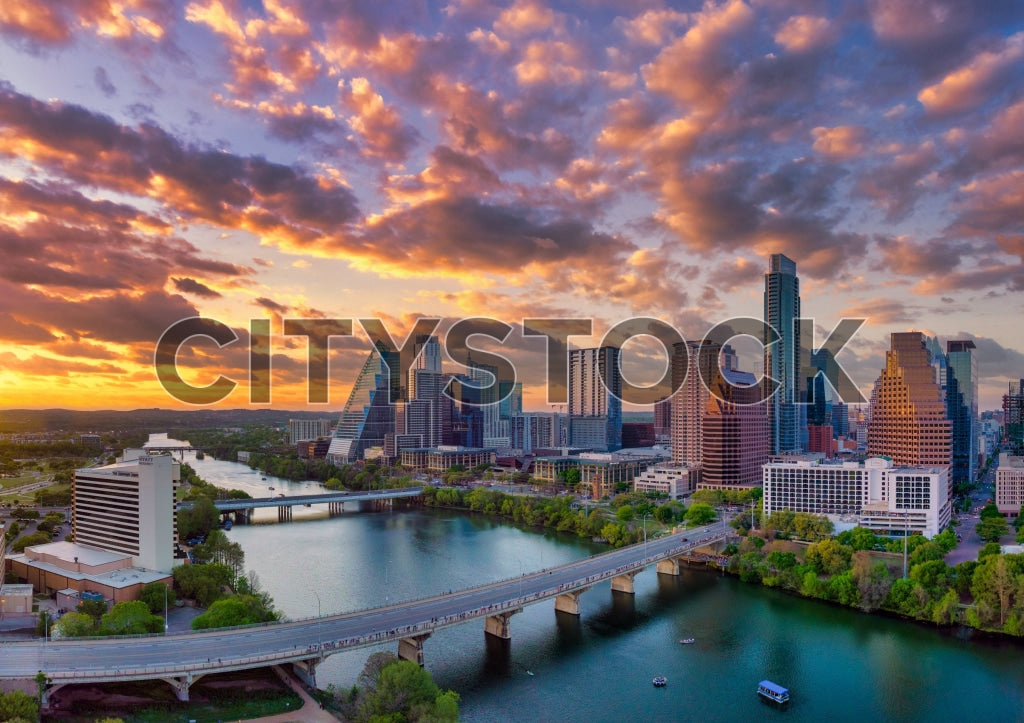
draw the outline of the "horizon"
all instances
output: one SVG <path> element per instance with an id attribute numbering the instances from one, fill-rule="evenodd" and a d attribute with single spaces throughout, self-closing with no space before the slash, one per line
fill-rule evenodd
<path id="1" fill-rule="evenodd" d="M 977 6 L 967 0 L 776 3 L 717 0 L 665 3 L 479 2 L 467 0 L 332 9 L 312 0 L 189 0 L 179 4 L 13 2 L 25 12 L 0 13 L 0 239 L 0 409 L 277 409 L 300 412 L 342 407 L 371 346 L 357 319 L 377 318 L 400 343 L 421 317 L 442 318 L 442 336 L 458 318 L 489 317 L 515 325 L 527 318 L 593 318 L 593 335 L 572 339 L 578 347 L 597 346 L 606 330 L 629 318 L 657 318 L 695 340 L 724 319 L 762 316 L 763 277 L 772 253 L 796 261 L 803 316 L 815 319 L 815 349 L 844 317 L 867 320 L 837 358 L 865 396 L 882 368 L 890 333 L 913 329 L 938 338 L 972 340 L 979 363 L 979 410 L 998 410 L 1009 381 L 1024 378 L 1024 347 L 1015 323 L 1024 305 L 1024 8 L 1018 3 Z M 196 316 L 219 322 L 239 339 L 223 346 L 196 336 L 177 353 L 186 383 L 202 387 L 222 376 L 239 384 L 223 401 L 210 407 L 181 404 L 158 383 L 153 353 L 167 328 Z M 512 333 L 508 345 L 486 342 L 480 350 L 506 353 L 524 381 L 524 411 L 547 408 L 543 340 Z M 330 364 L 329 382 L 311 391 L 307 339 L 284 333 L 286 320 L 352 320 L 353 335 L 336 337 L 316 361 Z M 248 401 L 252 319 L 268 325 L 272 395 L 266 404 Z M 623 345 L 624 373 L 637 384 L 655 383 L 667 363 L 658 342 L 645 336 Z M 759 373 L 760 348 L 740 342 L 741 369 Z"/>

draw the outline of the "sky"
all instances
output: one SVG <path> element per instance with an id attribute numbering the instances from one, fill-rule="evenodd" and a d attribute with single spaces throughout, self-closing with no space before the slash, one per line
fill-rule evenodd
<path id="1" fill-rule="evenodd" d="M 270 406 L 315 411 L 340 409 L 370 347 L 361 327 L 332 340 L 327 401 L 311 403 L 306 337 L 284 334 L 284 319 L 379 319 L 400 343 L 418 317 L 441 317 L 441 332 L 461 317 L 488 317 L 519 326 L 524 318 L 593 318 L 593 336 L 573 338 L 576 347 L 597 346 L 607 328 L 633 317 L 661 319 L 692 340 L 731 317 L 761 317 L 768 257 L 783 252 L 798 264 L 803 316 L 815 318 L 817 347 L 843 317 L 867 319 L 838 360 L 866 394 L 883 366 L 890 332 L 914 330 L 978 345 L 981 409 L 998 408 L 1008 380 L 1024 377 L 1024 71 L 1024 5 L 1016 0 L 871 0 L 714 0 L 671 4 L 647 0 L 376 2 L 349 0 L 4 0 L 0 5 L 0 408 L 189 408 L 156 380 L 153 351 L 165 330 L 187 318 L 204 317 L 233 330 L 239 340 L 225 345 L 195 336 L 177 350 L 184 382 L 202 387 L 222 376 L 238 384 L 217 406 L 249 407 L 250 319 L 270 320 Z M 512 333 L 505 343 L 476 341 L 513 359 L 529 408 L 546 410 L 544 339 Z M 660 378 L 666 354 L 649 336 L 623 347 L 626 378 L 641 385 Z M 738 342 L 754 372 L 760 351 Z"/>

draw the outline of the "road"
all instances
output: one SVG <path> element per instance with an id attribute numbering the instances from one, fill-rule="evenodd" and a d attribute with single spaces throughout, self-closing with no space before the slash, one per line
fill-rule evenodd
<path id="1" fill-rule="evenodd" d="M 703 527 L 618 549 L 559 567 L 451 593 L 370 610 L 212 632 L 193 632 L 163 636 L 6 643 L 0 649 L 0 679 L 29 679 L 42 669 L 54 682 L 76 682 L 154 678 L 247 668 L 319 657 L 344 650 L 406 637 L 501 612 L 516 610 L 524 605 L 582 588 L 694 548 L 729 531 L 728 522 L 721 521 Z"/>

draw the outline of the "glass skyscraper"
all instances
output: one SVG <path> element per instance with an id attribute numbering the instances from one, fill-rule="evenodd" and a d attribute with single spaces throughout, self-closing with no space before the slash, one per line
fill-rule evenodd
<path id="1" fill-rule="evenodd" d="M 953 484 L 973 482 L 975 476 L 977 460 L 978 374 L 978 361 L 974 354 L 975 344 L 970 340 L 949 340 L 946 346 L 947 369 L 946 388 L 947 415 L 952 423 L 952 451 L 951 474 Z"/>
<path id="2" fill-rule="evenodd" d="M 796 274 L 796 262 L 781 254 L 772 254 L 770 258 L 768 271 L 765 275 L 764 304 L 764 321 L 778 333 L 779 340 L 765 348 L 765 385 L 768 377 L 778 382 L 777 390 L 767 401 L 770 431 L 770 450 L 772 454 L 800 451 L 806 446 L 806 408 L 801 404 L 806 382 L 801 378 L 800 349 L 800 331 L 796 321 L 800 316 L 799 280 Z"/>

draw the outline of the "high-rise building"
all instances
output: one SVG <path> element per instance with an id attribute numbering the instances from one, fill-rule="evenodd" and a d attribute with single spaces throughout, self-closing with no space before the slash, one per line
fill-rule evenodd
<path id="1" fill-rule="evenodd" d="M 502 418 L 501 392 L 503 387 L 512 393 L 512 381 L 498 378 L 498 370 L 496 366 L 474 362 L 470 358 L 467 363 L 468 375 L 473 384 L 479 387 L 479 411 L 482 416 L 482 446 L 486 448 L 500 448 L 509 446 L 508 420 Z"/>
<path id="2" fill-rule="evenodd" d="M 1018 454 L 1024 451 L 1024 379 L 1009 381 L 1008 394 L 1003 396 L 1003 442 L 1009 452 Z"/>
<path id="3" fill-rule="evenodd" d="M 289 419 L 289 442 L 294 444 L 304 440 L 314 440 L 320 437 L 326 436 L 330 433 L 331 419 Z"/>
<path id="4" fill-rule="evenodd" d="M 621 375 L 619 367 L 620 350 L 616 347 L 607 347 L 569 350 L 568 391 L 568 412 L 570 416 L 570 444 L 575 447 L 588 448 L 605 451 L 611 451 L 621 448 L 622 422 L 621 395 Z"/>
<path id="5" fill-rule="evenodd" d="M 683 344 L 675 344 L 670 362 L 671 366 L 673 385 L 677 390 L 671 401 L 672 405 L 671 436 L 672 462 L 698 467 L 702 462 L 703 439 L 703 420 L 707 410 L 709 392 L 705 380 L 712 379 L 716 376 L 720 347 L 710 342 L 693 341 Z"/>
<path id="6" fill-rule="evenodd" d="M 800 331 L 796 322 L 800 317 L 800 294 L 795 262 L 781 254 L 772 254 L 769 260 L 769 268 L 764 280 L 764 321 L 778 333 L 779 339 L 771 344 L 765 343 L 764 364 L 766 392 L 769 377 L 777 382 L 778 386 L 767 402 L 770 430 L 771 454 L 777 454 L 803 450 L 806 439 L 806 409 L 801 403 L 806 381 L 801 378 Z"/>
<path id="7" fill-rule="evenodd" d="M 759 485 L 762 477 L 761 467 L 769 458 L 769 421 L 764 412 L 764 405 L 759 402 L 761 394 L 755 375 L 732 369 L 720 369 L 715 376 L 708 397 L 702 424 L 702 470 L 700 487 L 705 489 L 738 488 Z"/>
<path id="8" fill-rule="evenodd" d="M 76 544 L 132 556 L 132 566 L 169 573 L 173 566 L 175 538 L 175 478 L 177 465 L 170 455 L 148 455 L 139 450 L 127 451 L 123 461 L 97 468 L 77 469 L 74 474 L 72 489 L 72 528 Z"/>
<path id="9" fill-rule="evenodd" d="M 338 466 L 361 460 L 367 447 L 384 447 L 386 435 L 396 433 L 396 411 L 392 401 L 393 384 L 398 375 L 392 375 L 392 370 L 398 370 L 398 354 L 380 345 L 370 353 L 351 391 L 334 433 L 327 456 L 327 461 Z"/>
<path id="10" fill-rule="evenodd" d="M 1000 453 L 996 471 L 995 494 L 995 502 L 1000 513 L 1013 517 L 1018 516 L 1024 504 L 1024 457 Z"/>
<path id="11" fill-rule="evenodd" d="M 974 481 L 977 461 L 978 375 L 978 361 L 974 353 L 976 346 L 972 340 L 949 340 L 946 347 L 947 368 L 946 397 L 947 414 L 952 426 L 952 455 L 951 476 L 953 484 L 968 484 Z"/>
<path id="12" fill-rule="evenodd" d="M 408 372 L 407 387 L 407 398 L 412 399 L 417 398 L 416 387 L 416 371 L 425 371 L 440 375 L 442 371 L 441 349 L 437 337 L 433 335 L 419 335 L 414 342 L 414 352 L 416 356 L 414 361 Z"/>
<path id="13" fill-rule="evenodd" d="M 891 334 L 891 349 L 886 354 L 886 365 L 876 381 L 873 392 L 867 438 L 867 455 L 889 457 L 897 466 L 949 466 L 951 459 L 951 424 L 946 415 L 946 408 L 923 335 L 918 331 Z"/>
<path id="14" fill-rule="evenodd" d="M 671 435 L 672 405 L 672 398 L 666 398 L 655 403 L 653 408 L 654 414 L 654 419 L 655 435 L 661 437 Z"/>

